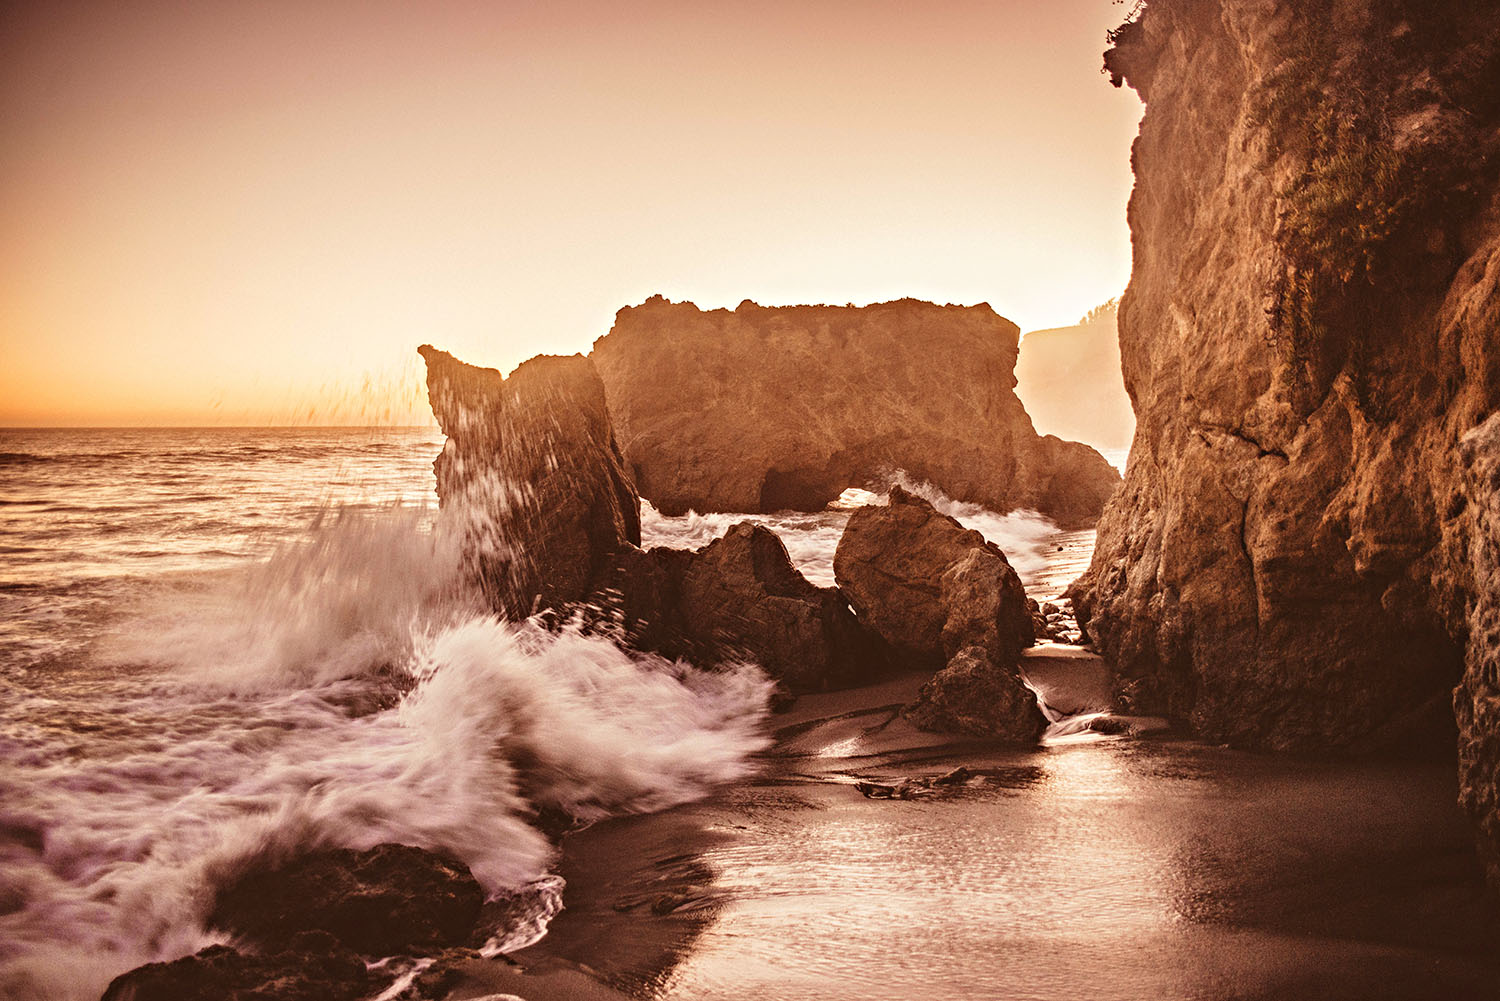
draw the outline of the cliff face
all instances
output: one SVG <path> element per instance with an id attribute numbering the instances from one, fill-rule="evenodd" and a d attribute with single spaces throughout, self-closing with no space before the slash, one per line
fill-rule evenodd
<path id="1" fill-rule="evenodd" d="M 439 497 L 446 513 L 461 520 L 474 575 L 495 609 L 512 618 L 522 618 L 538 607 L 552 607 L 584 598 L 614 553 L 640 543 L 639 501 L 615 443 L 602 385 L 590 362 L 582 357 L 539 356 L 522 364 L 506 379 L 497 370 L 469 365 L 426 344 L 418 350 L 426 363 L 431 406 L 447 439 L 434 465 Z"/>
<path id="2" fill-rule="evenodd" d="M 596 342 L 591 356 L 604 381 L 620 441 L 643 496 L 667 513 L 701 510 L 762 512 L 783 509 L 819 510 L 845 490 L 898 468 L 934 483 L 950 495 L 1001 511 L 1032 507 L 1066 524 L 1092 523 L 1119 479 L 1113 469 L 1089 447 L 1036 434 L 1014 390 L 1018 329 L 987 306 L 956 307 L 906 300 L 863 307 L 803 306 L 767 309 L 746 301 L 736 309 L 707 311 L 655 297 L 640 306 L 621 310 L 610 333 Z"/>
<path id="3" fill-rule="evenodd" d="M 1119 313 L 1122 366 L 1138 422 L 1126 481 L 1102 518 L 1094 563 L 1073 594 L 1089 633 L 1117 666 L 1121 693 L 1141 707 L 1187 715 L 1206 738 L 1265 748 L 1360 747 L 1395 741 L 1420 706 L 1446 706 L 1456 683 L 1466 803 L 1487 832 L 1490 864 L 1500 857 L 1494 785 L 1500 762 L 1494 614 L 1495 479 L 1483 456 L 1496 435 L 1473 432 L 1500 407 L 1500 45 L 1495 3 L 1401 0 L 1152 0 L 1142 19 L 1122 29 L 1105 65 L 1147 102 L 1133 157 L 1137 181 L 1129 209 L 1135 267 Z"/>
<path id="4" fill-rule="evenodd" d="M 1130 445 L 1135 418 L 1122 380 L 1115 310 L 1103 309 L 1075 326 L 1032 331 L 1022 337 L 1016 371 L 1018 395 L 1038 431 L 1083 442 L 1099 450 L 1125 449 Z"/>

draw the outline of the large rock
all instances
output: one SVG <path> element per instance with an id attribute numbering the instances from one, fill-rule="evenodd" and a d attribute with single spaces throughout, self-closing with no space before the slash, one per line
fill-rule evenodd
<path id="1" fill-rule="evenodd" d="M 210 946 L 195 955 L 169 962 L 148 964 L 116 977 L 106 988 L 101 1001 L 352 1001 L 369 997 L 382 983 L 368 971 L 364 961 L 330 934 L 313 932 L 293 936 L 279 949 L 262 954 L 248 954 L 223 945 Z"/>
<path id="2" fill-rule="evenodd" d="M 1032 507 L 1065 524 L 1091 524 L 1120 478 L 1098 453 L 1084 445 L 1037 435 L 1014 391 L 1018 329 L 987 306 L 944 307 L 909 299 L 863 307 L 800 306 L 768 309 L 747 301 L 734 310 L 701 311 L 691 303 L 672 303 L 659 296 L 619 311 L 612 331 L 596 342 L 591 356 L 605 383 L 621 442 L 643 496 L 667 514 L 700 511 L 820 510 L 849 486 L 863 486 L 899 468 L 937 485 L 949 495 L 1000 511 Z"/>
<path id="3" fill-rule="evenodd" d="M 980 646 L 962 648 L 921 689 L 916 700 L 902 710 L 906 718 L 921 729 L 997 739 L 1009 743 L 1023 744 L 1034 743 L 1045 728 L 1046 722 L 1037 704 L 1036 694 L 1024 684 L 1014 667 L 998 663 Z"/>
<path id="4" fill-rule="evenodd" d="M 316 931 L 329 933 L 349 948 L 369 956 L 428 953 L 441 948 L 466 943 L 483 905 L 483 890 L 464 865 L 425 850 L 401 844 L 383 844 L 367 851 L 337 849 L 304 855 L 269 871 L 251 870 L 219 893 L 209 924 L 233 931 L 263 946 L 283 946 L 298 933 Z"/>
<path id="5" fill-rule="evenodd" d="M 1492 554 L 1497 530 L 1480 457 L 1491 432 L 1476 432 L 1500 407 L 1500 43 L 1492 4 L 1414 0 L 1296 3 L 1286 0 L 1154 0 L 1105 57 L 1112 75 L 1139 91 L 1147 105 L 1133 156 L 1137 179 L 1129 210 L 1135 264 L 1119 313 L 1122 365 L 1138 421 L 1128 476 L 1101 520 L 1093 565 L 1072 592 L 1080 618 L 1138 708 L 1186 717 L 1208 739 L 1270 749 L 1353 748 L 1380 732 L 1410 732 L 1401 721 L 1456 685 L 1464 802 L 1476 819 L 1493 876 L 1500 853 L 1494 763 L 1497 759 Z"/>
<path id="6" fill-rule="evenodd" d="M 863 507 L 853 512 L 835 551 L 835 579 L 861 622 L 884 640 L 899 655 L 913 664 L 936 667 L 963 646 L 978 644 L 1013 662 L 1021 649 L 1032 643 L 1032 622 L 1021 581 L 997 546 L 898 486 L 891 490 L 889 504 Z"/>
<path id="7" fill-rule="evenodd" d="M 734 661 L 755 662 L 794 692 L 819 691 L 862 683 L 881 671 L 887 662 L 883 646 L 858 623 L 839 589 L 813 586 L 793 565 L 779 536 L 764 527 L 747 522 L 732 526 L 727 534 L 695 552 L 662 548 L 621 552 L 601 581 L 595 605 L 615 617 L 629 645 L 706 665 Z"/>
<path id="8" fill-rule="evenodd" d="M 1020 676 L 1017 664 L 1022 651 L 1033 642 L 1033 617 L 1021 580 L 998 548 L 928 503 L 898 487 L 891 491 L 889 505 L 860 508 L 851 515 L 834 557 L 835 576 L 862 623 L 883 640 L 906 665 L 939 669 L 904 713 L 918 728 L 986 737 L 1014 743 L 1033 743 L 1046 725 L 1035 696 Z"/>
<path id="9" fill-rule="evenodd" d="M 430 402 L 447 440 L 434 466 L 439 497 L 447 517 L 460 519 L 474 575 L 497 611 L 512 618 L 583 598 L 615 552 L 640 541 L 639 500 L 616 443 L 601 382 L 587 358 L 539 356 L 522 364 L 507 379 L 495 370 L 468 365 L 426 344 L 418 350 L 426 362 Z"/>

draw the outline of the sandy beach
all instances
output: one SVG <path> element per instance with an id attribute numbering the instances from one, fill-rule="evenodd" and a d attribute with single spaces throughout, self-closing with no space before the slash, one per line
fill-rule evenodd
<path id="1" fill-rule="evenodd" d="M 1449 763 L 1309 762 L 1253 756 L 1164 734 L 1133 739 L 1082 735 L 1026 752 L 951 740 L 912 729 L 896 712 L 923 679 L 910 675 L 854 691 L 805 697 L 773 721 L 777 738 L 757 779 L 669 812 L 603 822 L 564 839 L 565 908 L 542 941 L 512 957 L 520 966 L 474 963 L 454 999 L 505 993 L 527 998 L 1010 998 L 1475 998 L 1492 997 L 1500 970 L 1495 917 L 1484 909 L 1482 883 L 1452 791 Z M 868 798 L 860 784 L 901 788 L 907 798 Z M 935 781 L 962 765 L 970 774 L 954 785 Z"/>

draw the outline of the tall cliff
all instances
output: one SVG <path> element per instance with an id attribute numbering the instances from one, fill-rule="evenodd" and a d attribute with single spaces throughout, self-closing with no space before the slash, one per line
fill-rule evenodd
<path id="1" fill-rule="evenodd" d="M 1019 330 L 987 306 L 941 306 L 909 299 L 863 307 L 803 306 L 766 308 L 747 301 L 734 310 L 708 310 L 658 297 L 619 311 L 612 331 L 595 343 L 591 356 L 604 382 L 621 444 L 643 496 L 665 512 L 819 510 L 845 490 L 898 468 L 934 483 L 951 496 L 997 509 L 1034 508 L 1065 524 L 1093 524 L 1120 477 L 1098 453 L 1084 445 L 1037 434 L 1014 390 Z"/>
<path id="2" fill-rule="evenodd" d="M 1122 366 L 1138 419 L 1126 481 L 1101 519 L 1097 555 L 1073 594 L 1087 631 L 1117 666 L 1121 695 L 1138 706 L 1187 716 L 1207 738 L 1260 748 L 1358 748 L 1396 742 L 1423 708 L 1457 707 L 1464 800 L 1479 823 L 1491 875 L 1500 877 L 1500 827 L 1494 786 L 1500 773 L 1500 685 L 1497 681 L 1495 434 L 1476 431 L 1500 406 L 1500 10 L 1494 0 L 1151 0 L 1141 19 L 1119 30 L 1105 68 L 1139 93 L 1147 106 L 1132 156 L 1137 179 L 1129 210 L 1135 267 L 1119 313 Z"/>

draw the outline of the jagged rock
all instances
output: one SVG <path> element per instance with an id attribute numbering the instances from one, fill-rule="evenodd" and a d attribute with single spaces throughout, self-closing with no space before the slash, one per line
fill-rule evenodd
<path id="1" fill-rule="evenodd" d="M 1473 520 L 1475 542 L 1469 557 L 1475 588 L 1463 680 L 1454 693 L 1453 702 L 1459 733 L 1459 773 L 1460 801 L 1476 824 L 1481 858 L 1492 886 L 1500 888 L 1500 414 L 1495 414 L 1463 440 L 1464 483 L 1468 511 Z"/>
<path id="2" fill-rule="evenodd" d="M 1019 330 L 986 305 L 944 307 L 909 299 L 863 307 L 806 306 L 766 308 L 747 301 L 734 310 L 706 311 L 659 297 L 619 311 L 612 332 L 597 341 L 591 354 L 608 391 L 611 411 L 642 495 L 667 514 L 700 511 L 820 510 L 848 487 L 865 485 L 899 468 L 933 483 L 949 495 L 1000 511 L 1031 507 L 1066 525 L 1092 524 L 1120 476 L 1099 454 L 1085 445 L 1037 435 L 1014 391 Z"/>
<path id="3" fill-rule="evenodd" d="M 1112 76 L 1138 90 L 1147 104 L 1133 155 L 1137 181 L 1129 212 L 1135 264 L 1119 313 L 1123 371 L 1138 418 L 1129 475 L 1102 518 L 1092 567 L 1074 588 L 1075 611 L 1140 710 L 1186 718 L 1207 739 L 1267 749 L 1356 748 L 1457 684 L 1463 801 L 1477 822 L 1490 877 L 1500 887 L 1500 805 L 1494 792 L 1497 739 L 1493 549 L 1498 531 L 1478 456 L 1488 432 L 1465 438 L 1500 409 L 1500 41 L 1492 5 L 1408 0 L 1301 4 L 1283 0 L 1153 0 L 1105 58 Z"/>
<path id="4" fill-rule="evenodd" d="M 920 729 L 992 738 L 1019 744 L 1034 743 L 1045 728 L 1045 719 L 1038 708 L 1035 695 L 1022 681 L 1014 667 L 997 663 L 983 648 L 971 646 L 962 649 L 922 687 L 915 701 L 903 709 L 903 715 Z"/>
<path id="5" fill-rule="evenodd" d="M 781 538 L 762 526 L 742 522 L 695 554 L 682 579 L 682 613 L 690 634 L 728 656 L 745 655 L 797 692 L 848 686 L 880 668 L 879 648 L 866 636 L 839 590 L 814 586 L 793 567 Z"/>
<path id="6" fill-rule="evenodd" d="M 232 931 L 265 946 L 279 946 L 304 931 L 328 932 L 352 950 L 371 956 L 422 953 L 467 942 L 483 904 L 483 890 L 464 865 L 428 851 L 408 845 L 383 844 L 364 852 L 339 849 L 304 855 L 270 871 L 251 870 L 219 893 L 209 924 Z"/>
<path id="7" fill-rule="evenodd" d="M 861 683 L 886 666 L 884 646 L 861 626 L 838 589 L 816 587 L 793 567 L 781 539 L 767 528 L 745 521 L 696 552 L 659 548 L 621 552 L 603 578 L 594 604 L 618 618 L 625 639 L 630 646 L 706 665 L 736 660 L 753 661 L 793 692 L 818 691 Z"/>
<path id="8" fill-rule="evenodd" d="M 940 603 L 945 613 L 941 634 L 942 652 L 950 658 L 966 646 L 980 646 L 995 663 L 1012 663 L 1034 640 L 1034 622 L 1021 579 L 997 547 L 987 544 L 971 550 L 944 571 L 940 579 Z"/>
<path id="9" fill-rule="evenodd" d="M 495 610 L 513 619 L 585 597 L 614 553 L 640 541 L 639 500 L 616 443 L 601 381 L 587 358 L 539 356 L 520 365 L 507 379 L 495 370 L 468 365 L 426 344 L 418 350 L 427 363 L 428 397 L 447 440 L 434 466 L 439 497 L 446 517 L 459 519 L 475 576 Z"/>
<path id="10" fill-rule="evenodd" d="M 291 937 L 284 948 L 264 955 L 244 953 L 219 944 L 178 960 L 139 967 L 113 979 L 102 996 L 102 1001 L 301 1001 L 352 1001 L 369 996 L 380 984 L 368 971 L 363 960 L 332 936 L 322 932 L 305 932 Z"/>
<path id="11" fill-rule="evenodd" d="M 994 650 L 996 656 L 1011 659 L 1032 641 L 1031 622 L 1021 582 L 998 547 L 898 486 L 891 491 L 889 504 L 863 507 L 853 512 L 835 551 L 834 576 L 860 621 L 889 644 L 898 655 L 917 665 L 941 666 L 949 652 L 974 643 Z"/>

